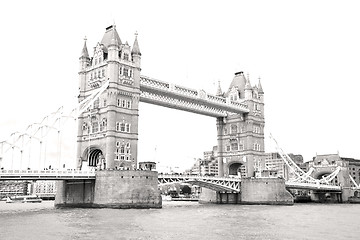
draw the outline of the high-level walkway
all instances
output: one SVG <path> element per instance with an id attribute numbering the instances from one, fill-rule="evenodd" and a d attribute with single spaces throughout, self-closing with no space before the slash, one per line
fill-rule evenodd
<path id="1" fill-rule="evenodd" d="M 241 103 L 234 101 L 230 101 L 223 97 L 212 95 L 207 93 L 203 90 L 197 90 L 169 83 L 144 76 L 140 76 L 140 88 L 141 92 L 140 99 L 143 102 L 154 104 L 162 106 L 195 113 L 213 117 L 226 117 L 230 113 L 249 113 L 249 108 L 245 103 Z"/>

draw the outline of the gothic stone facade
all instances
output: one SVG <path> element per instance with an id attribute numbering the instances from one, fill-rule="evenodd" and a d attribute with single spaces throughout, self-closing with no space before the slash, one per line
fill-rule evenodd
<path id="1" fill-rule="evenodd" d="M 98 168 L 109 169 L 113 168 L 134 169 L 137 165 L 138 120 L 138 108 L 140 92 L 140 67 L 141 55 L 136 35 L 132 48 L 127 42 L 123 43 L 118 35 L 115 24 L 107 28 L 101 41 L 94 48 L 94 52 L 92 57 L 89 56 L 85 40 L 84 46 L 79 59 L 80 64 L 79 79 L 79 102 L 91 94 L 93 90 L 101 86 L 105 81 L 110 80 L 109 86 L 98 99 L 94 101 L 93 105 L 79 117 L 78 125 L 77 150 L 78 168 L 84 169 L 89 168 Z"/>

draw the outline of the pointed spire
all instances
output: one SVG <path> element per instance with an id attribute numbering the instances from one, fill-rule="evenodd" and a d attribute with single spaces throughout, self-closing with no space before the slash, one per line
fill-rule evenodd
<path id="1" fill-rule="evenodd" d="M 222 92 L 220 84 L 220 81 L 218 81 L 218 85 L 216 93 L 216 96 L 222 96 L 223 93 Z"/>
<path id="2" fill-rule="evenodd" d="M 135 39 L 131 53 L 132 54 L 136 54 L 140 56 L 141 56 L 141 54 L 137 38 L 138 34 L 136 31 L 135 35 Z"/>
<path id="3" fill-rule="evenodd" d="M 118 46 L 119 44 L 119 43 L 118 39 L 116 35 L 116 31 L 115 28 L 116 30 L 116 25 L 113 25 L 111 36 L 111 39 L 109 47 L 110 45 L 114 45 Z"/>
<path id="4" fill-rule="evenodd" d="M 260 78 L 259 76 L 258 80 L 259 78 L 258 87 L 258 92 L 260 93 L 264 93 L 261 83 Z"/>
<path id="5" fill-rule="evenodd" d="M 87 39 L 85 35 L 84 41 L 84 45 L 81 53 L 80 59 L 81 57 L 88 58 L 89 58 L 89 56 L 86 43 Z"/>
<path id="6" fill-rule="evenodd" d="M 250 89 L 252 89 L 250 82 L 249 75 L 248 73 L 247 76 L 247 77 L 245 85 L 245 90 Z"/>
<path id="7" fill-rule="evenodd" d="M 111 43 L 112 45 L 112 39 L 115 39 L 118 45 L 121 45 L 122 43 L 120 38 L 118 34 L 116 29 L 116 25 L 114 24 L 106 28 L 106 31 L 101 41 L 101 45 L 102 44 L 107 48 Z"/>

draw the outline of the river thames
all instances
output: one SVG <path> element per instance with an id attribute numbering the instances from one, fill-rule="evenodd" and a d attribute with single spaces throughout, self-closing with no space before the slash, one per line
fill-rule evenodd
<path id="1" fill-rule="evenodd" d="M 18 203 L 8 204 L 0 201 L 0 239 L 67 239 L 162 239 L 267 239 L 271 240 L 284 239 L 360 239 L 360 205 L 344 204 L 297 204 L 290 206 L 244 205 L 203 205 L 196 202 L 163 202 L 163 209 L 55 209 L 52 201 L 45 201 L 41 203 Z"/>

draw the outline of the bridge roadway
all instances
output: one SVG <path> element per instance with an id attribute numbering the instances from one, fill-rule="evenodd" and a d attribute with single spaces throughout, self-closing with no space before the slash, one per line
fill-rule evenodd
<path id="1" fill-rule="evenodd" d="M 205 176 L 191 175 L 182 175 L 160 174 L 158 176 L 158 184 L 161 185 L 169 184 L 178 182 L 194 184 L 217 191 L 224 192 L 240 192 L 241 180 L 240 178 L 232 177 Z M 66 170 L 0 170 L 0 180 L 66 180 L 72 180 L 79 179 L 77 180 L 95 179 L 96 171 Z M 287 189 L 300 189 L 333 192 L 341 192 L 342 190 L 341 186 L 307 183 L 303 183 L 287 181 L 285 184 Z"/>

